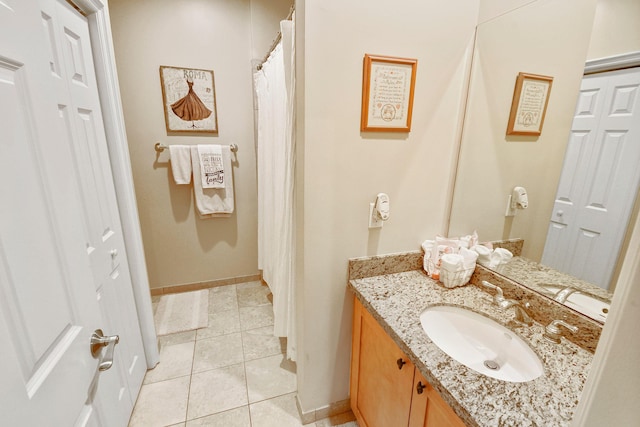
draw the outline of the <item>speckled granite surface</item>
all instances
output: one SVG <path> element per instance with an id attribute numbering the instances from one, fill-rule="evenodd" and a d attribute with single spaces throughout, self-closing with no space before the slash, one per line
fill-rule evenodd
<path id="1" fill-rule="evenodd" d="M 424 251 L 417 251 L 367 257 L 353 258 L 349 260 L 349 279 L 356 279 L 361 278 L 421 269 L 423 264 Z"/>
<path id="2" fill-rule="evenodd" d="M 545 291 L 543 285 L 556 285 L 562 287 L 572 287 L 610 303 L 612 295 L 611 293 L 591 283 L 576 278 L 548 267 L 526 258 L 522 257 L 514 257 L 509 263 L 505 265 L 500 273 L 534 290 L 544 293 Z"/>
<path id="3" fill-rule="evenodd" d="M 500 286 L 503 290 L 505 298 L 528 302 L 532 306 L 528 311 L 533 319 L 542 325 L 546 325 L 556 319 L 562 319 L 579 328 L 576 333 L 565 332 L 565 337 L 577 345 L 593 353 L 595 352 L 602 330 L 602 324 L 561 304 L 510 279 L 482 266 L 477 265 L 470 282 L 485 291 L 493 293 L 480 284 L 482 280 L 486 280 L 495 285 Z"/>
<path id="4" fill-rule="evenodd" d="M 440 393 L 444 399 L 469 426 L 569 426 L 590 368 L 593 355 L 585 350 L 564 339 L 560 345 L 551 344 L 542 338 L 543 327 L 537 323 L 530 327 L 511 328 L 527 341 L 542 360 L 546 372 L 540 377 L 527 383 L 512 383 L 490 378 L 476 372 L 459 363 L 440 350 L 427 336 L 420 325 L 419 315 L 427 306 L 444 304 L 467 307 L 506 325 L 514 318 L 513 310 L 504 311 L 493 305 L 491 295 L 472 285 L 448 289 L 427 277 L 421 270 L 404 272 L 350 280 L 349 286 L 364 306 L 378 321 L 425 377 Z"/>
<path id="5" fill-rule="evenodd" d="M 514 238 L 516 239 L 511 239 L 491 242 L 494 249 L 500 247 L 508 250 L 515 256 L 521 256 L 522 250 L 524 244 L 524 240 L 520 238 Z"/>

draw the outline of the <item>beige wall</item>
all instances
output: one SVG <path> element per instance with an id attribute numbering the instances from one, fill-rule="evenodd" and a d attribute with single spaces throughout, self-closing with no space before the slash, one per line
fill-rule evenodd
<path id="1" fill-rule="evenodd" d="M 593 29 L 587 59 L 596 59 L 640 50 L 640 1 L 636 0 L 598 0 L 596 10 Z"/>
<path id="2" fill-rule="evenodd" d="M 478 29 L 470 92 L 451 218 L 450 235 L 466 234 L 477 229 L 481 240 L 492 240 L 517 237 L 526 239 L 523 255 L 538 260 L 543 250 L 550 216 L 584 67 L 595 7 L 595 0 L 545 0 L 532 3 L 480 25 Z M 542 133 L 540 137 L 505 136 L 516 76 L 521 72 L 553 76 L 554 80 Z M 505 217 L 507 198 L 514 186 L 524 186 L 528 191 L 529 209 L 518 212 L 516 217 Z"/>
<path id="3" fill-rule="evenodd" d="M 272 44 L 280 30 L 280 21 L 286 18 L 289 13 L 291 7 L 294 3 L 294 0 L 250 0 L 251 12 L 251 37 L 252 43 L 251 54 L 253 59 L 263 59 L 268 52 Z"/>
<path id="4" fill-rule="evenodd" d="M 249 0 L 109 0 L 116 57 L 146 258 L 151 288 L 257 274 L 257 207 L 251 71 L 251 10 Z M 165 144 L 235 143 L 239 146 L 238 163 L 234 168 L 235 192 L 235 213 L 229 218 L 200 220 L 195 211 L 192 186 L 176 186 L 171 177 L 168 150 L 156 157 L 153 145 L 157 140 Z M 219 132 L 218 136 L 168 136 L 165 129 L 159 74 L 160 65 L 209 69 L 214 70 Z"/>
<path id="5" fill-rule="evenodd" d="M 304 152 L 300 184 L 304 186 L 302 204 L 303 211 L 298 218 L 299 271 L 303 271 L 303 282 L 299 282 L 301 324 L 298 363 L 299 398 L 305 411 L 348 398 L 352 296 L 347 290 L 347 258 L 419 249 L 420 242 L 443 231 L 452 163 L 455 154 L 460 112 L 466 79 L 465 70 L 470 53 L 478 11 L 476 1 L 395 1 L 392 8 L 387 0 L 347 2 L 335 0 L 306 0 L 302 16 L 298 15 L 298 41 L 304 40 L 304 58 L 297 63 L 303 63 L 304 90 L 298 125 Z M 412 129 L 408 134 L 359 133 L 363 61 L 365 53 L 417 58 L 418 66 Z M 390 198 L 390 218 L 381 229 L 368 230 L 368 207 L 378 192 L 386 192 Z"/>

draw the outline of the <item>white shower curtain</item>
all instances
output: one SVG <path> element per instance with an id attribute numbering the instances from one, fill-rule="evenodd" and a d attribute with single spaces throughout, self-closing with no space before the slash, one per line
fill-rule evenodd
<path id="1" fill-rule="evenodd" d="M 294 267 L 295 245 L 294 189 L 295 154 L 294 103 L 295 73 L 294 62 L 295 54 L 293 21 L 280 21 L 282 38 L 260 70 L 254 74 L 254 84 L 256 92 L 258 111 L 258 148 L 257 152 L 258 172 L 258 263 L 263 272 L 263 278 L 270 288 L 273 295 L 274 319 L 274 335 L 287 338 L 287 357 L 292 360 L 296 360 L 295 303 L 295 274 Z"/>

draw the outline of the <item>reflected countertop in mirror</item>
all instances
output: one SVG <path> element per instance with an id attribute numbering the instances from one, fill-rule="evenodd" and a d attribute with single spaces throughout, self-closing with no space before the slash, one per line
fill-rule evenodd
<path id="1" fill-rule="evenodd" d="M 562 303 L 571 308 L 582 313 L 595 320 L 603 323 L 606 319 L 612 295 L 610 292 L 590 283 L 558 271 L 521 256 L 515 256 L 509 263 L 503 266 L 496 272 L 550 298 Z"/>

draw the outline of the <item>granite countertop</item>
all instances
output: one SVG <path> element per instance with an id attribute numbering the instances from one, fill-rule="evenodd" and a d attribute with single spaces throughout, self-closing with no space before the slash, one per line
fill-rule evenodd
<path id="1" fill-rule="evenodd" d="M 542 265 L 532 260 L 519 256 L 511 259 L 511 261 L 502 267 L 499 273 L 540 292 L 545 293 L 544 285 L 554 285 L 561 288 L 570 287 L 607 302 L 611 302 L 612 294 L 606 290 L 599 287 L 593 284 L 556 270 L 550 267 Z"/>
<path id="2" fill-rule="evenodd" d="M 513 328 L 514 309 L 503 310 L 493 304 L 492 295 L 472 285 L 448 289 L 430 278 L 420 270 L 350 280 L 349 286 L 363 305 L 368 310 L 412 361 L 416 367 L 468 426 L 566 426 L 570 424 L 590 368 L 593 355 L 563 338 L 561 344 L 552 344 L 542 338 L 543 326 L 537 323 L 530 327 Z M 545 373 L 536 379 L 525 383 L 513 383 L 487 377 L 459 363 L 440 350 L 427 336 L 421 326 L 419 316 L 424 309 L 430 306 L 443 304 L 466 307 L 483 314 L 509 327 L 528 343 L 543 362 Z"/>

